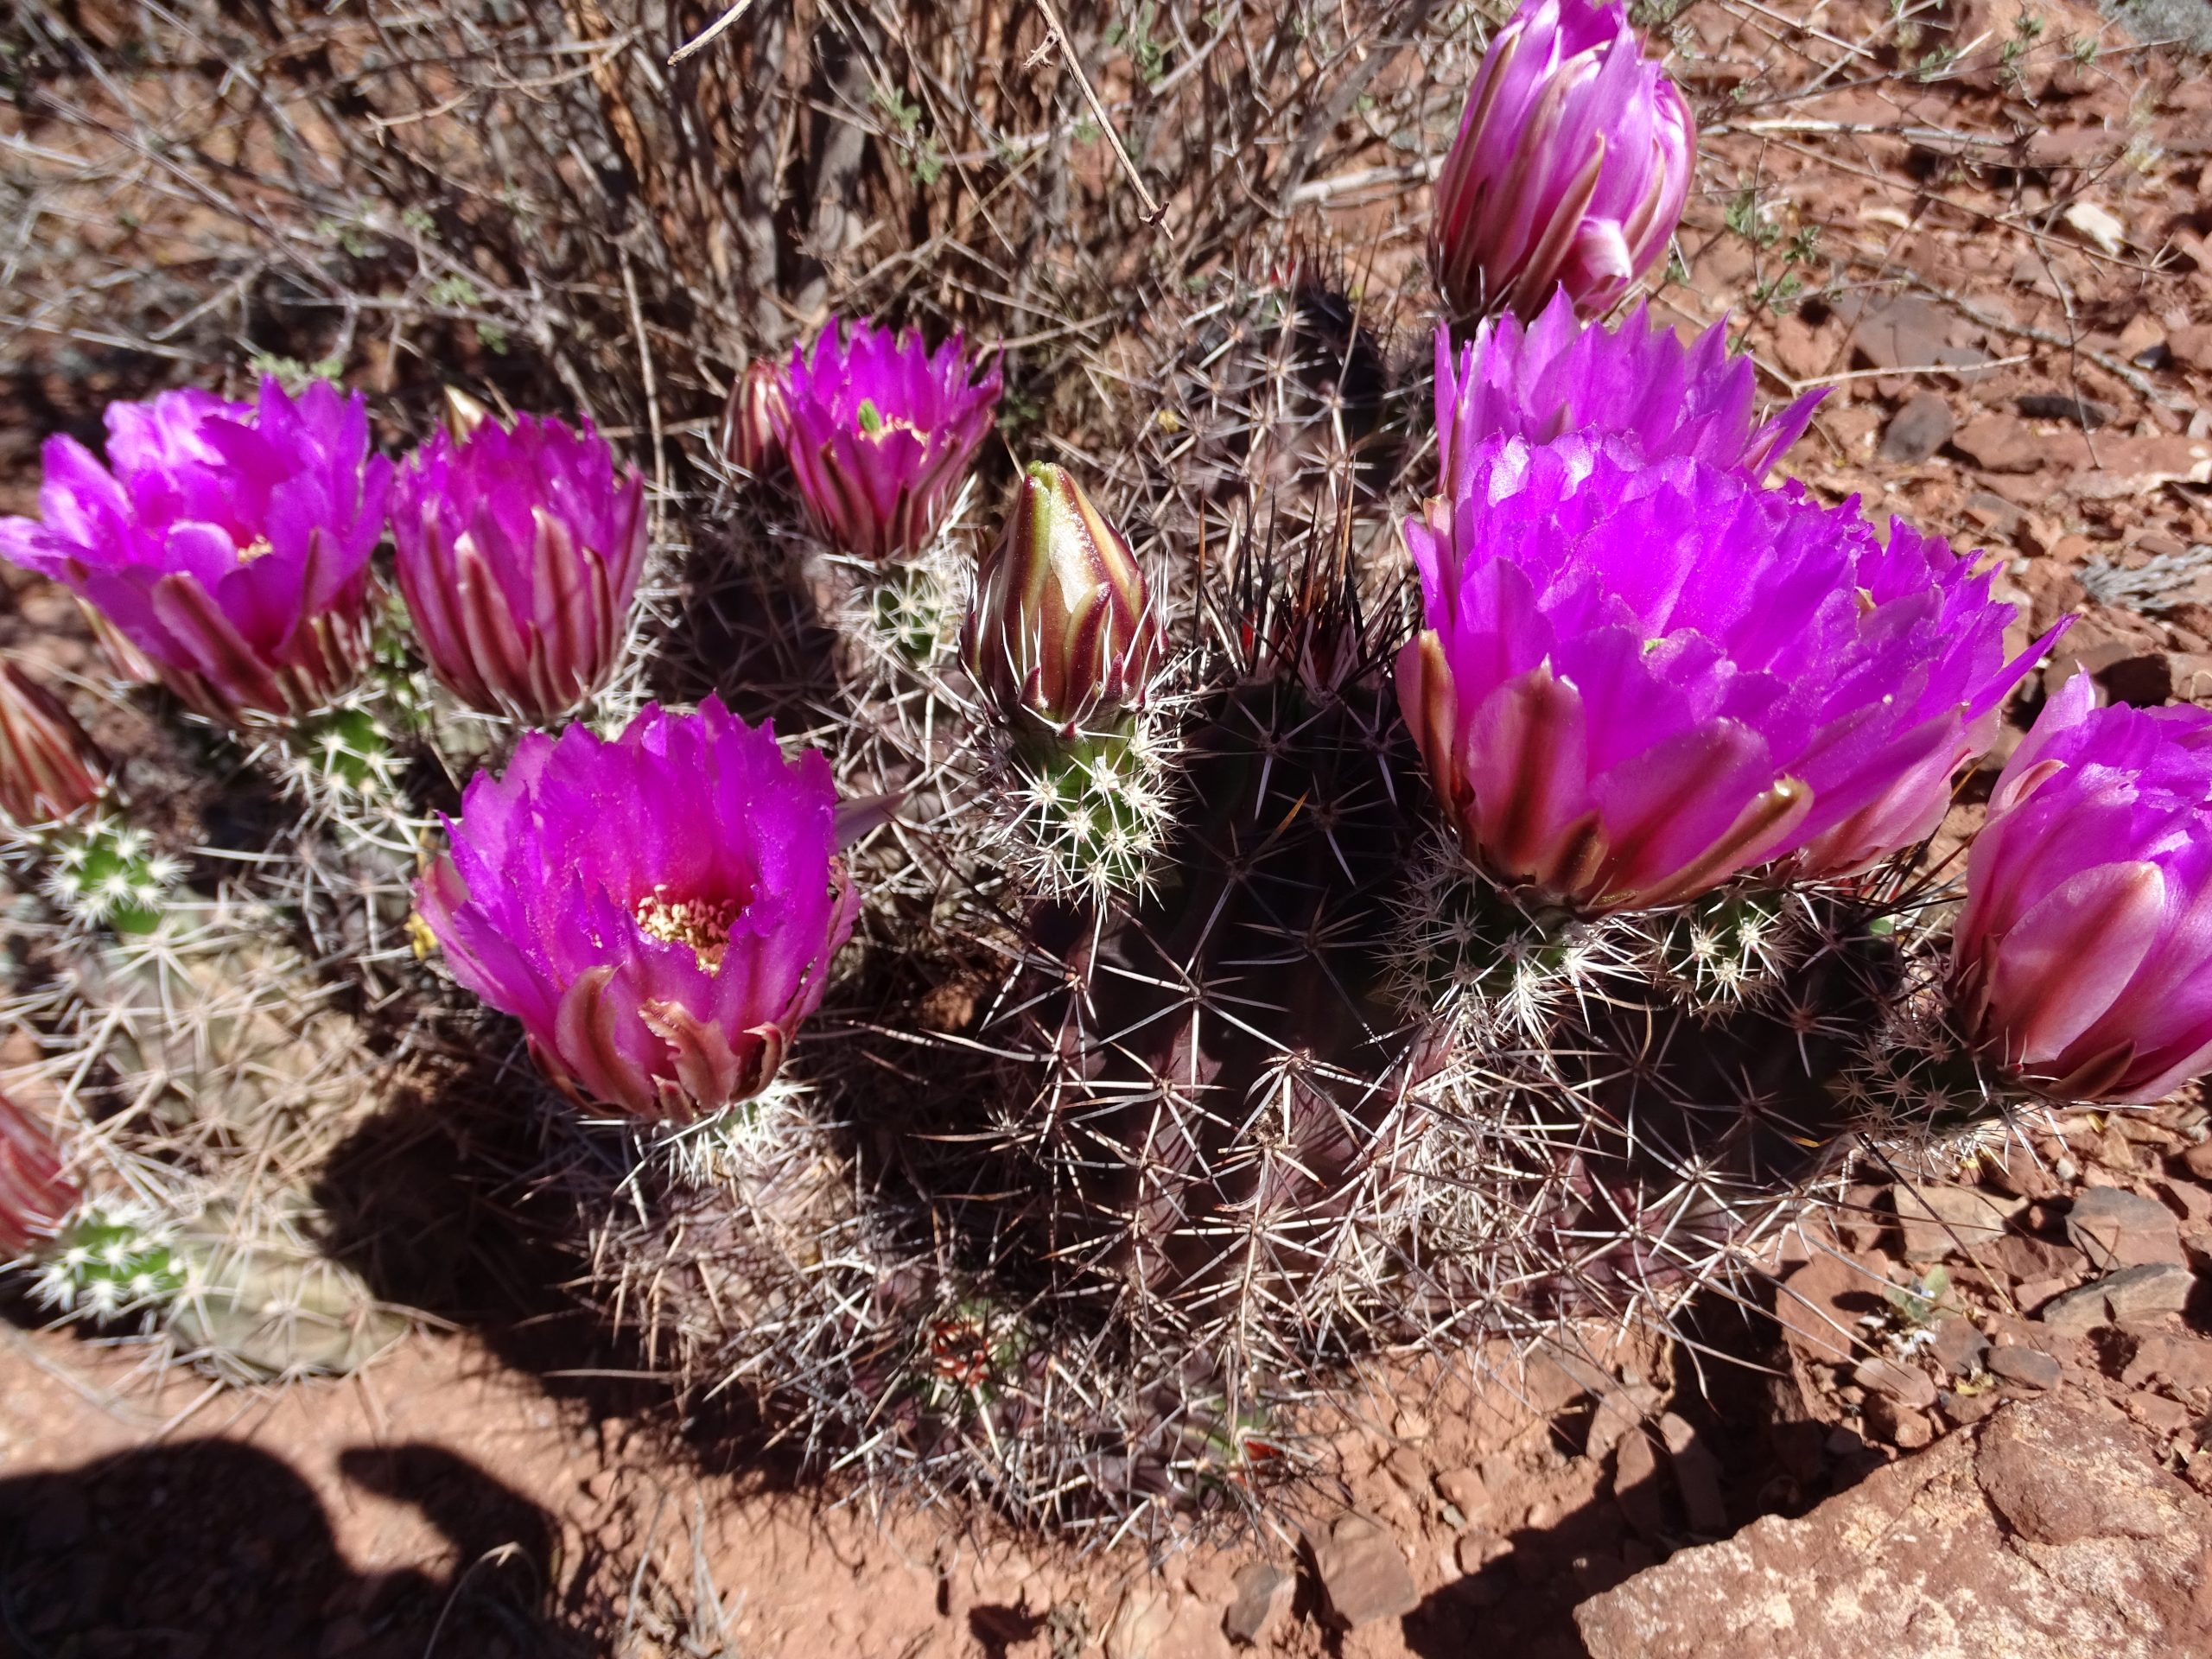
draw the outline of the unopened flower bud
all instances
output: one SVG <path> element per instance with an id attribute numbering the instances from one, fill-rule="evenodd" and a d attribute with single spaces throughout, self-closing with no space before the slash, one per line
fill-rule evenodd
<path id="1" fill-rule="evenodd" d="M 1141 702 L 1162 639 L 1145 580 L 1126 539 L 1096 509 L 1069 473 L 1054 464 L 1031 464 L 1020 481 L 1001 539 L 982 563 L 963 640 L 963 656 L 970 674 L 1004 719 L 1016 726 L 1038 720 L 1065 731 Z"/>
<path id="2" fill-rule="evenodd" d="M 26 677 L 14 663 L 0 664 L 0 810 L 19 825 L 48 823 L 67 817 L 98 798 L 105 785 L 106 763 L 100 752 L 57 697 Z"/>
<path id="3" fill-rule="evenodd" d="M 398 581 L 425 654 L 439 679 L 471 707 L 539 724 L 550 722 L 606 683 L 619 660 L 648 542 L 642 480 L 634 467 L 618 467 L 608 444 L 587 425 L 580 433 L 556 419 L 522 415 L 510 427 L 480 419 L 459 442 L 441 433 L 418 453 L 401 476 L 393 517 Z"/>
<path id="4" fill-rule="evenodd" d="M 753 359 L 732 387 L 718 436 L 723 458 L 748 474 L 759 474 L 782 454 L 789 415 L 782 374 L 775 364 L 766 359 Z"/>
<path id="5" fill-rule="evenodd" d="M 1661 257 L 1682 212 L 1694 167 L 1694 126 L 1688 108 L 1662 67 L 1644 57 L 1620 0 L 1529 0 L 1494 38 L 1469 92 L 1459 134 L 1438 182 L 1430 260 L 1439 286 L 1453 312 L 1470 318 L 1509 307 L 1524 318 L 1535 317 L 1559 287 L 1586 314 L 1603 313 Z"/>
<path id="6" fill-rule="evenodd" d="M 2082 673 L 2054 695 L 1999 776 L 1967 862 L 1966 901 L 1954 930 L 1953 998 L 1962 1031 L 1984 1058 L 2013 1081 L 2058 1101 L 2154 1102 L 2212 1069 L 2212 711 L 2190 707 L 2097 707 L 2094 683 Z"/>
<path id="7" fill-rule="evenodd" d="M 54 1237 L 83 1197 L 80 1190 L 65 1172 L 52 1133 L 44 1123 L 4 1096 L 0 1096 L 0 1258 L 22 1255 L 42 1241 Z"/>

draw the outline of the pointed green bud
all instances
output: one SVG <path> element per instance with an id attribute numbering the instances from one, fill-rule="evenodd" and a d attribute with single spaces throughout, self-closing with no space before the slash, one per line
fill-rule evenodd
<path id="1" fill-rule="evenodd" d="M 1026 469 L 998 543 L 982 563 L 963 638 L 963 658 L 979 688 L 1007 722 L 1018 728 L 1039 719 L 1064 733 L 1141 703 L 1163 640 L 1144 577 L 1125 538 L 1096 508 L 1070 474 L 1056 465 L 1037 463 Z"/>

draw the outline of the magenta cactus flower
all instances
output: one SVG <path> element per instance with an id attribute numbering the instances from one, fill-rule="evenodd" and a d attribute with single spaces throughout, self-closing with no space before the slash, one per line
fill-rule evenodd
<path id="1" fill-rule="evenodd" d="M 95 801 L 107 786 L 108 766 L 105 758 L 58 697 L 25 675 L 14 662 L 0 662 L 0 812 L 20 826 L 60 821 Z"/>
<path id="2" fill-rule="evenodd" d="M 251 405 L 189 389 L 108 406 L 106 467 L 72 438 L 56 435 L 46 443 L 40 520 L 0 519 L 0 555 L 76 591 L 193 709 L 225 722 L 309 713 L 352 686 L 366 658 L 371 555 L 382 535 L 391 467 L 371 454 L 365 402 L 317 381 L 295 399 L 270 378 Z"/>
<path id="3" fill-rule="evenodd" d="M 980 374 L 968 362 L 957 332 L 932 354 L 917 334 L 893 334 L 862 320 L 848 326 L 834 318 L 816 340 L 810 354 L 795 347 L 785 379 L 786 453 L 803 502 L 819 536 L 842 551 L 880 563 L 912 555 L 927 545 L 989 428 L 1002 385 L 1002 367 L 996 357 Z"/>
<path id="4" fill-rule="evenodd" d="M 1652 467 L 1619 442 L 1568 436 L 1543 446 L 1493 438 L 1458 468 L 1462 492 L 1407 525 L 1430 626 L 1399 657 L 1398 696 L 1440 799 L 1473 861 L 1500 883 L 1589 913 L 1681 904 L 1751 867 L 1786 860 L 1790 874 L 1827 877 L 1849 873 L 1931 833 L 1948 802 L 1951 773 L 1993 738 L 1999 705 L 2049 641 L 2006 663 L 2002 632 L 2012 613 L 1967 559 L 1898 524 L 1885 548 L 1849 505 L 1834 509 L 1686 457 Z"/>
<path id="5" fill-rule="evenodd" d="M 1435 331 L 1436 417 L 1443 496 L 1455 497 L 1454 461 L 1472 462 L 1491 437 L 1519 436 L 1538 444 L 1574 432 L 1632 441 L 1648 463 L 1682 456 L 1763 478 L 1803 432 L 1825 392 L 1807 393 L 1762 424 L 1754 424 L 1755 378 L 1749 358 L 1728 355 L 1725 321 L 1715 323 L 1687 348 L 1672 330 L 1651 320 L 1643 305 L 1615 328 L 1580 321 L 1564 292 L 1556 292 L 1537 318 L 1525 326 L 1511 315 L 1484 321 L 1455 356 L 1448 327 Z"/>
<path id="6" fill-rule="evenodd" d="M 963 656 L 970 674 L 1006 721 L 1071 732 L 1079 725 L 1109 720 L 1121 709 L 1141 704 L 1161 645 L 1160 629 L 1141 570 L 1121 532 L 1100 513 L 1068 471 L 1039 462 L 1026 469 L 1000 539 L 978 568 L 975 598 L 963 627 Z"/>
<path id="7" fill-rule="evenodd" d="M 460 820 L 447 820 L 451 848 L 418 883 L 417 905 L 462 986 L 523 1023 L 541 1066 L 566 1090 L 642 1118 L 688 1122 L 754 1095 L 775 1077 L 800 1022 L 821 1003 L 831 958 L 849 936 L 857 903 L 837 855 L 835 791 L 827 762 L 815 751 L 786 763 L 769 727 L 749 728 L 712 698 L 689 715 L 649 705 L 611 741 L 575 724 L 555 737 L 525 734 L 503 776 L 479 773 L 466 790 Z"/>
<path id="8" fill-rule="evenodd" d="M 781 369 L 766 359 L 753 359 L 732 387 L 719 431 L 719 448 L 726 461 L 749 474 L 759 475 L 783 452 L 789 415 Z"/>
<path id="9" fill-rule="evenodd" d="M 1953 1001 L 1964 1033 L 1981 1052 L 2013 1079 L 2059 1101 L 2153 1102 L 2212 1068 L 2212 711 L 2193 707 L 2097 709 L 2094 682 L 2078 674 L 2056 693 L 2001 774 L 1967 861 L 1967 897 L 1954 931 Z"/>
<path id="10" fill-rule="evenodd" d="M 439 679 L 469 706 L 536 724 L 551 721 L 603 685 L 620 658 L 648 537 L 641 479 L 634 467 L 618 471 L 611 448 L 588 425 L 580 433 L 556 419 L 522 415 L 510 429 L 484 418 L 457 441 L 441 432 L 423 447 L 400 476 L 392 518 L 398 582 L 426 657 Z"/>
<path id="11" fill-rule="evenodd" d="M 1469 318 L 1506 308 L 1533 318 L 1560 288 L 1586 314 L 1604 312 L 1661 258 L 1686 202 L 1694 160 L 1695 127 L 1687 105 L 1662 67 L 1644 57 L 1620 0 L 1528 0 L 1491 41 L 1469 92 L 1459 132 L 1439 180 L 1430 248 L 1434 278 L 1454 314 Z"/>

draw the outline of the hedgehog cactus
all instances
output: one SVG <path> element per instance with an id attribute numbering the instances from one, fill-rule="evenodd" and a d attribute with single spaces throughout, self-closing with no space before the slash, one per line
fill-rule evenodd
<path id="1" fill-rule="evenodd" d="M 129 938 L 60 922 L 41 939 L 64 969 L 28 1017 L 85 1048 L 82 1088 L 129 1100 L 68 1160 L 115 1166 L 42 1256 L 41 1283 L 71 1313 L 156 1317 L 174 1341 L 233 1374 L 350 1366 L 396 1328 L 318 1226 L 314 1177 L 384 1094 L 372 1049 L 472 1128 L 495 1120 L 539 1162 L 515 1184 L 576 1205 L 593 1301 L 695 1393 L 748 1389 L 824 1458 L 1069 1524 L 1170 1525 L 1303 1466 L 1349 1365 L 1382 1348 L 1546 1332 L 1580 1315 L 1666 1318 L 1705 1285 L 1745 1278 L 1870 1147 L 1906 1155 L 2041 1094 L 2151 1092 L 2204 1061 L 2200 999 L 2143 994 L 2199 942 L 2202 721 L 2106 713 L 2067 692 L 2005 777 L 1952 943 L 1944 876 L 1917 852 L 2045 641 L 2008 661 L 1988 573 L 1942 543 L 1763 482 L 1809 407 L 1760 419 L 1718 333 L 1686 349 L 1649 326 L 1496 321 L 1427 384 L 1391 386 L 1380 347 L 1308 278 L 1155 319 L 1152 415 L 1112 464 L 1027 469 L 995 534 L 969 543 L 945 528 L 996 401 L 999 367 L 842 327 L 741 391 L 742 454 L 679 603 L 649 549 L 631 671 L 607 676 L 637 496 L 614 463 L 526 465 L 551 424 L 474 425 L 434 454 L 490 455 L 480 491 L 418 467 L 398 539 L 418 649 L 391 612 L 365 689 L 330 706 L 286 702 L 290 751 L 325 756 L 295 818 Z M 1442 492 L 1402 529 L 1419 466 L 1433 389 Z M 263 452 L 233 433 L 190 459 L 260 478 Z M 286 546 L 216 548 L 217 589 L 285 551 Z M 2082 944 L 2096 984 L 2058 985 L 2051 940 Z M 755 475 L 771 437 L 785 445 L 798 499 Z M 530 731 L 598 685 L 594 725 Z M 65 858 L 27 831 L 15 863 Z M 149 494 L 146 523 L 188 520 Z"/>

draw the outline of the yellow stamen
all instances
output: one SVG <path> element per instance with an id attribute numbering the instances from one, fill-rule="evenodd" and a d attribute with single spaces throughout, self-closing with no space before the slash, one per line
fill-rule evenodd
<path id="1" fill-rule="evenodd" d="M 654 893 L 639 901 L 633 912 L 641 928 L 655 938 L 689 947 L 702 968 L 710 973 L 717 969 L 728 948 L 729 930 L 743 906 L 738 900 L 668 899 L 664 889 L 657 889 Z"/>

